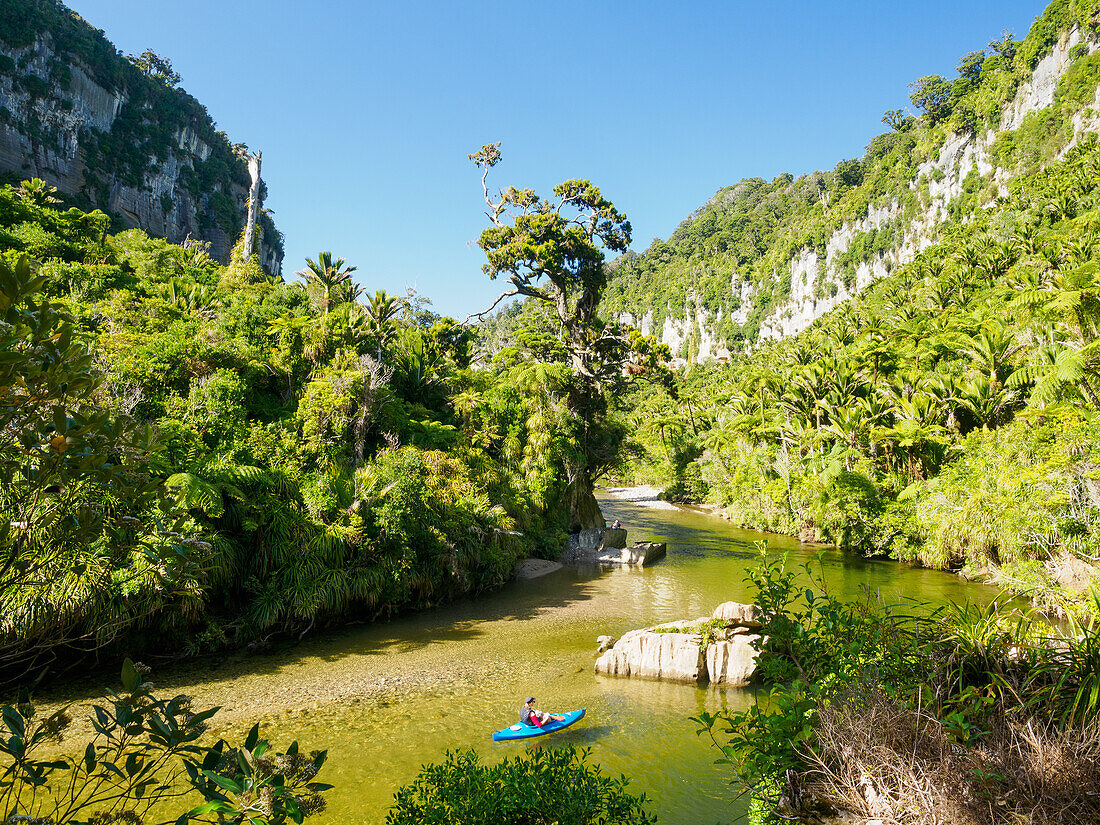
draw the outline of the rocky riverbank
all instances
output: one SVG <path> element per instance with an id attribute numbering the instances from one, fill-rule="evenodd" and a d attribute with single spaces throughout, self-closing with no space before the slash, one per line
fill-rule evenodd
<path id="1" fill-rule="evenodd" d="M 747 685 L 756 671 L 757 653 L 755 643 L 760 639 L 758 607 L 734 602 L 726 602 L 718 606 L 711 616 L 671 622 L 628 632 L 615 642 L 601 637 L 601 654 L 594 665 L 596 673 L 618 676 L 630 676 L 702 684 Z"/>
<path id="2" fill-rule="evenodd" d="M 604 490 L 611 496 L 642 506 L 653 509 L 672 510 L 676 509 L 676 505 L 662 499 L 663 491 L 659 488 L 649 485 L 640 485 L 629 487 L 609 487 Z"/>

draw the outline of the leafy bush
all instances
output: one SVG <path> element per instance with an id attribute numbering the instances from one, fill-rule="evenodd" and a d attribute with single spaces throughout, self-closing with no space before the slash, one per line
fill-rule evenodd
<path id="1" fill-rule="evenodd" d="M 493 766 L 482 765 L 476 751 L 448 752 L 443 763 L 426 765 L 413 783 L 400 789 L 387 816 L 386 825 L 479 825 L 492 822 L 501 825 L 597 825 L 602 822 L 623 825 L 649 825 L 657 819 L 645 812 L 645 795 L 634 796 L 626 792 L 627 779 L 602 776 L 599 766 L 587 765 L 588 749 L 563 748 L 539 748 L 526 755 L 508 758 Z"/>
<path id="2" fill-rule="evenodd" d="M 1052 628 L 1033 611 L 1022 611 L 1005 598 L 986 605 L 953 606 L 925 615 L 902 615 L 873 598 L 846 603 L 829 596 L 819 572 L 807 564 L 812 588 L 799 587 L 793 571 L 761 548 L 760 562 L 748 573 L 763 620 L 758 672 L 772 690 L 746 711 L 699 715 L 700 732 L 710 736 L 744 789 L 753 794 L 763 818 L 778 810 L 785 819 L 838 811 L 870 816 L 921 814 L 920 822 L 949 811 L 955 822 L 994 824 L 1005 811 L 1027 812 L 1029 822 L 1091 821 L 1100 811 L 1100 802 L 1088 790 L 1095 782 L 1100 745 L 1100 620 Z M 1058 795 L 1042 790 L 1057 784 Z"/>
<path id="3" fill-rule="evenodd" d="M 3 705 L 1 717 L 9 735 L 0 741 L 0 803 L 8 814 L 4 822 L 69 823 L 141 823 L 155 805 L 168 805 L 182 797 L 180 789 L 189 786 L 204 802 L 181 813 L 175 822 L 249 822 L 258 825 L 279 825 L 288 821 L 298 823 L 325 807 L 324 793 L 332 787 L 313 780 L 325 761 L 325 752 L 300 754 L 296 741 L 282 754 L 275 754 L 254 725 L 243 744 L 235 747 L 221 740 L 212 746 L 198 745 L 218 708 L 194 711 L 189 697 L 157 698 L 145 678 L 149 669 L 127 659 L 122 666 L 122 692 L 107 691 L 107 701 L 93 704 L 91 722 L 95 735 L 82 747 L 66 747 L 73 756 L 48 755 L 72 721 L 65 708 L 40 721 L 27 693 L 14 705 Z"/>

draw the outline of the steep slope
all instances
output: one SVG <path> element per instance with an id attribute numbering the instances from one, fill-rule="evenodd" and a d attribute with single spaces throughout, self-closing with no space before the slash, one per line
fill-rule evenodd
<path id="1" fill-rule="evenodd" d="M 960 60 L 960 77 L 950 81 L 933 76 L 919 80 L 914 98 L 920 117 L 888 113 L 893 130 L 872 139 L 863 158 L 841 161 L 831 172 L 817 172 L 794 179 L 787 173 L 770 182 L 752 178 L 723 189 L 679 226 L 667 242 L 656 242 L 644 253 L 620 258 L 604 306 L 648 334 L 657 334 L 675 353 L 687 359 L 725 358 L 744 347 L 795 334 L 934 242 L 945 220 L 964 218 L 1004 195 L 1010 178 L 1044 167 L 1089 133 L 1100 131 L 1100 36 L 1096 33 L 1100 3 L 1054 0 L 1021 43 L 1007 38 Z"/>
<path id="2" fill-rule="evenodd" d="M 1005 196 L 964 220 L 945 220 L 936 241 L 801 332 L 759 346 L 728 364 L 687 369 L 671 397 L 654 389 L 637 393 L 624 403 L 637 444 L 626 481 L 662 484 L 672 494 L 714 502 L 739 524 L 956 570 L 1025 592 L 1054 610 L 1095 611 L 1100 603 L 1100 569 L 1095 551 L 1100 536 L 1100 142 L 1093 136 L 1041 170 L 1009 179 Z"/>
<path id="3" fill-rule="evenodd" d="M 78 206 L 104 209 L 128 228 L 140 228 L 177 244 L 189 237 L 209 241 L 212 255 L 224 264 L 245 222 L 250 181 L 247 162 L 216 127 L 203 105 L 172 83 L 144 72 L 120 54 L 102 34 L 56 0 L 4 0 L 0 24 L 0 170 L 14 179 L 37 177 L 56 187 Z M 281 269 L 282 241 L 268 215 L 261 213 L 261 263 L 273 275 Z"/>

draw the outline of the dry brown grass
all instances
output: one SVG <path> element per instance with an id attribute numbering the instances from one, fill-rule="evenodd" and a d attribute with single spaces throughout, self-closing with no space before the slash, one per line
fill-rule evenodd
<path id="1" fill-rule="evenodd" d="M 1005 717 L 968 749 L 953 741 L 937 718 L 900 705 L 881 692 L 855 689 L 822 708 L 817 726 L 817 753 L 805 754 L 812 769 L 802 778 L 805 795 L 840 812 L 895 825 L 1093 825 L 1100 823 L 1100 723 L 1056 729 L 1031 720 L 1021 724 Z"/>

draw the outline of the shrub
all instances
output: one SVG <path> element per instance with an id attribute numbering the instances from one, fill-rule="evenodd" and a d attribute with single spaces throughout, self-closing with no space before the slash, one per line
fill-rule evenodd
<path id="1" fill-rule="evenodd" d="M 545 748 L 505 760 L 494 766 L 482 765 L 476 751 L 448 752 L 443 763 L 426 765 L 413 783 L 400 789 L 387 816 L 386 825 L 549 825 L 596 825 L 601 822 L 622 825 L 649 825 L 657 820 L 645 811 L 646 795 L 634 796 L 626 792 L 627 779 L 615 779 L 602 775 L 599 765 L 587 765 L 588 749 L 578 750 L 570 746 L 565 748 Z"/>
<path id="2" fill-rule="evenodd" d="M 761 563 L 749 574 L 763 618 L 758 674 L 775 685 L 768 696 L 744 711 L 699 715 L 700 731 L 709 735 L 766 817 L 782 807 L 784 819 L 799 819 L 811 812 L 845 812 L 899 822 L 947 821 L 961 823 L 1097 821 L 1100 799 L 1088 791 L 1096 785 L 1100 738 L 1100 622 L 1051 627 L 1033 610 L 1020 610 L 1007 598 L 982 606 L 951 607 L 925 616 L 901 616 L 873 599 L 844 603 L 828 595 L 819 573 L 806 565 L 815 588 L 802 588 L 782 561 L 761 549 Z"/>
<path id="3" fill-rule="evenodd" d="M 312 781 L 325 761 L 326 752 L 300 753 L 296 741 L 283 754 L 275 754 L 254 725 L 243 744 L 234 748 L 222 740 L 209 747 L 197 745 L 218 708 L 194 711 L 187 696 L 159 699 L 144 678 L 148 669 L 127 659 L 122 666 L 122 692 L 107 691 L 107 701 L 93 703 L 91 725 L 95 735 L 82 747 L 67 743 L 67 752 L 79 755 L 60 758 L 49 754 L 72 721 L 65 708 L 44 719 L 36 719 L 36 709 L 25 692 L 16 705 L 3 705 L 0 718 L 7 731 L 0 741 L 0 766 L 5 780 L 0 785 L 0 800 L 8 822 L 52 822 L 141 823 L 155 804 L 178 800 L 187 784 L 206 801 L 179 816 L 178 822 L 245 822 L 278 825 L 290 821 L 301 823 L 304 818 L 325 808 L 323 793 L 332 787 Z"/>

